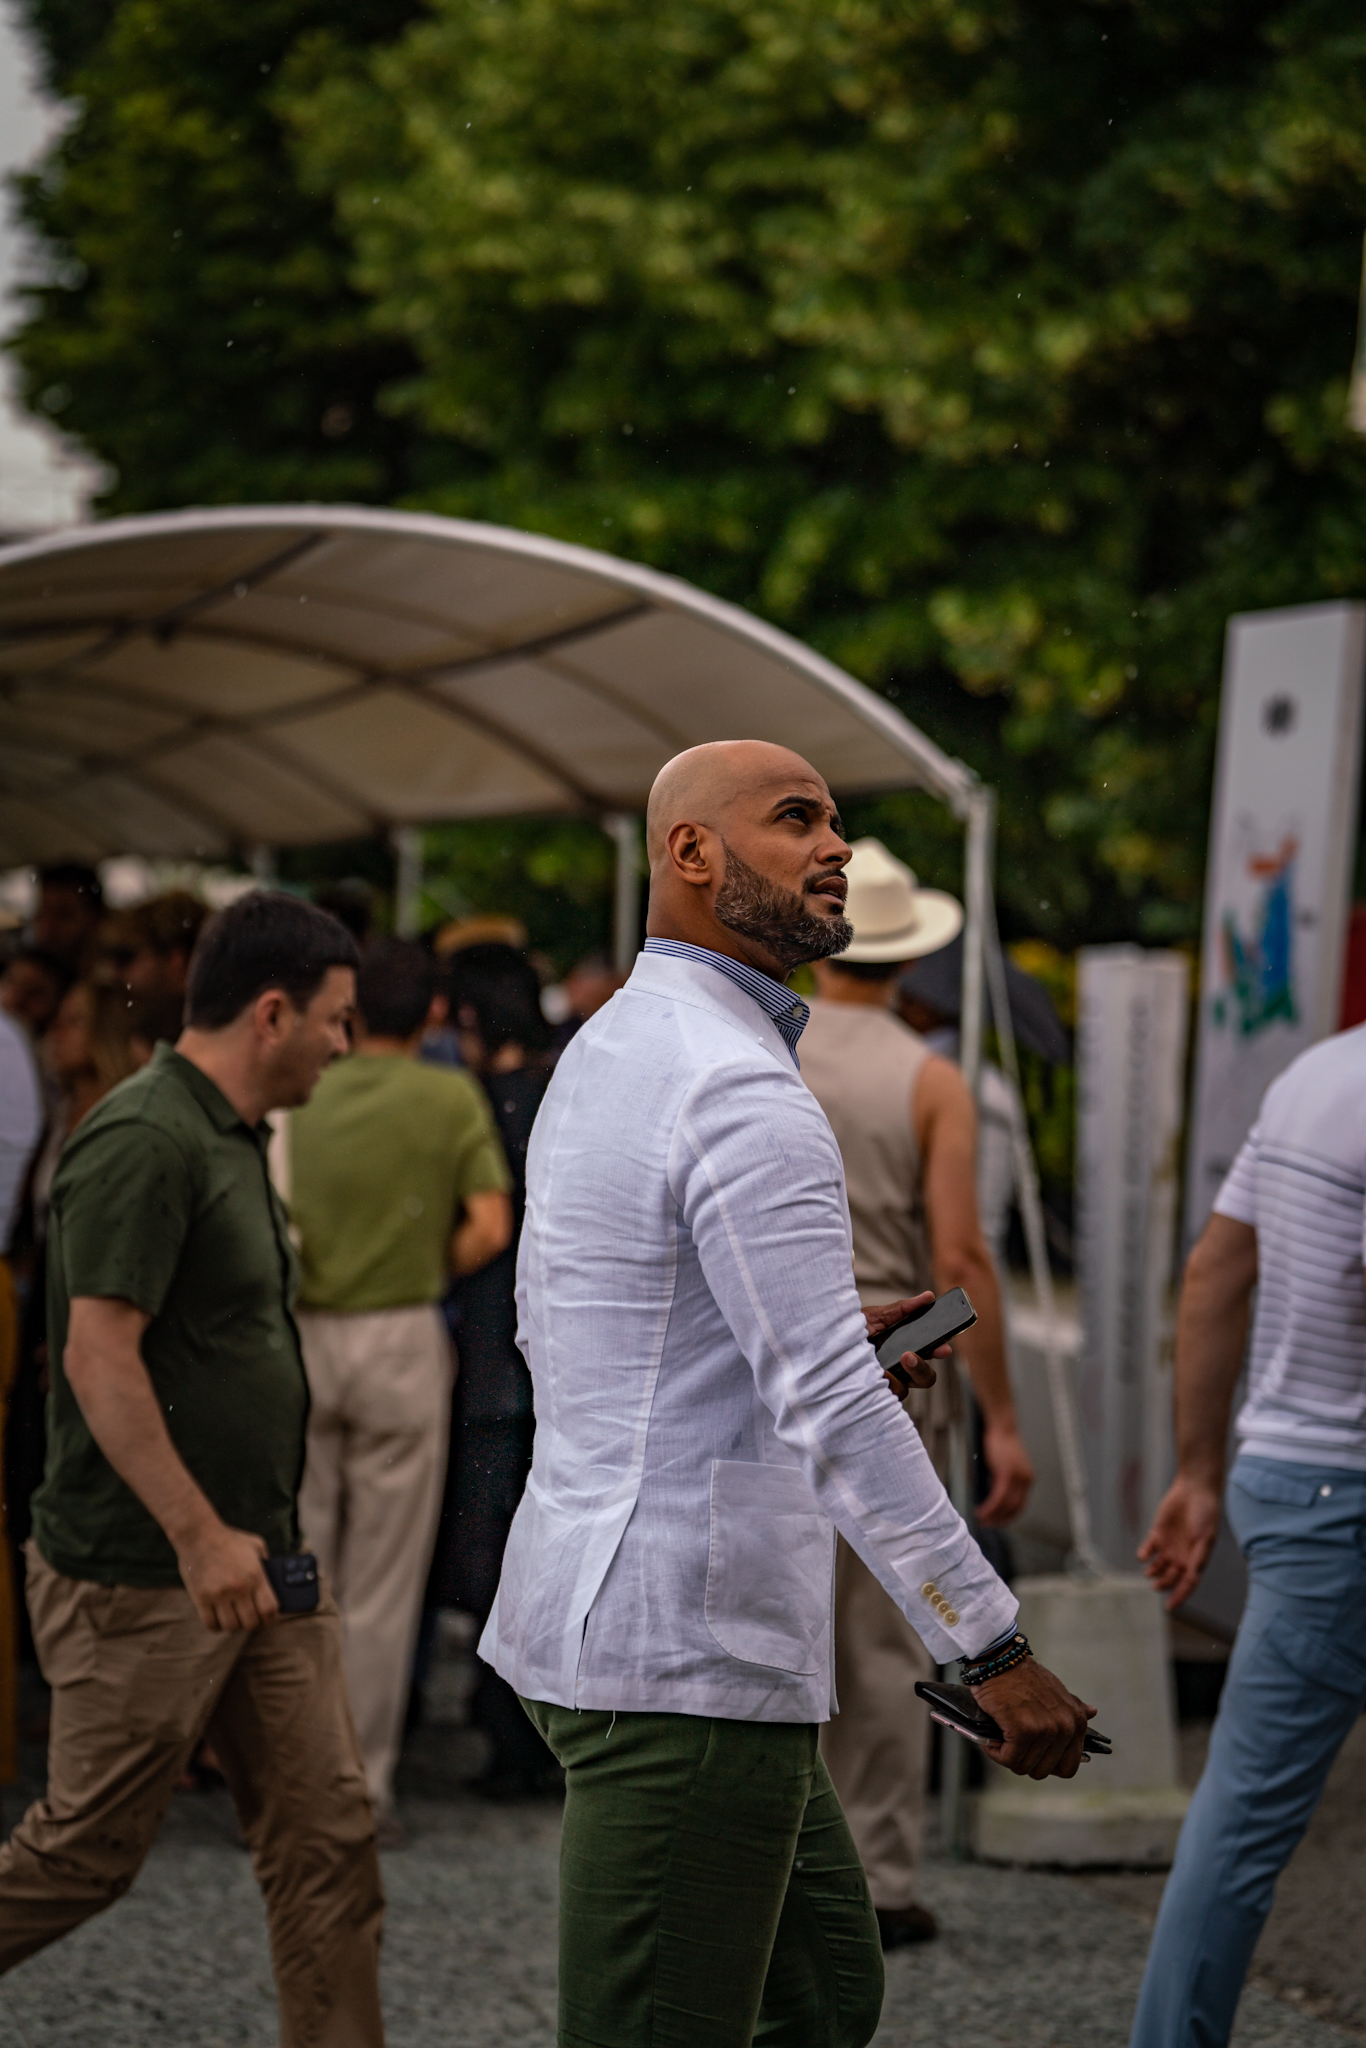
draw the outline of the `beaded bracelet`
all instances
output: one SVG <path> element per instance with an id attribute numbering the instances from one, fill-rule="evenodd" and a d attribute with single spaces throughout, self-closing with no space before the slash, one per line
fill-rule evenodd
<path id="1" fill-rule="evenodd" d="M 975 1660 L 963 1660 L 961 1668 L 962 1682 L 971 1687 L 980 1686 L 1020 1664 L 1031 1654 L 1029 1642 L 1022 1633 L 1017 1633 L 1005 1646 L 993 1653 Z"/>

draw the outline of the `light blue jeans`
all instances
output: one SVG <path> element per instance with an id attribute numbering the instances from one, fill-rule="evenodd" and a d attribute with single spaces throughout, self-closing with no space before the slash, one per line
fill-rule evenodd
<path id="1" fill-rule="evenodd" d="M 1366 1701 L 1366 1473 L 1242 1456 L 1233 1468 L 1228 1491 L 1228 1516 L 1249 1565 L 1250 1587 L 1202 1777 L 1185 1822 L 1152 1941 L 1129 2048 L 1222 2048 L 1229 2038 L 1243 1984 L 1281 1872 L 1309 1823 L 1332 1762 Z"/>

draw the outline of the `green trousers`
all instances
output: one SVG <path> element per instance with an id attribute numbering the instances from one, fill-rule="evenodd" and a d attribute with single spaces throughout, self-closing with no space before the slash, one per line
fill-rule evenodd
<path id="1" fill-rule="evenodd" d="M 560 1867 L 558 2048 L 866 2048 L 880 2017 L 884 1977 L 878 1930 L 859 1858 L 817 1747 L 815 1725 L 749 1723 L 680 1715 L 583 1711 L 524 1700 L 527 1712 L 566 1772 L 566 1801 Z"/>

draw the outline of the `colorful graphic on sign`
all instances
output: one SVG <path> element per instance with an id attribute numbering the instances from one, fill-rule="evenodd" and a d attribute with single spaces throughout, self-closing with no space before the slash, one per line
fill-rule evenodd
<path id="1" fill-rule="evenodd" d="M 1366 605 L 1332 603 L 1234 617 L 1229 624 L 1220 720 L 1201 962 L 1202 986 L 1185 1226 L 1188 1243 L 1199 1233 L 1271 1081 L 1314 1041 L 1337 1028 L 1349 881 L 1354 851 L 1366 657 Z"/>
<path id="2" fill-rule="evenodd" d="M 1253 855 L 1246 861 L 1246 875 L 1254 890 L 1253 929 L 1241 929 L 1236 911 L 1225 906 L 1221 921 L 1224 986 L 1212 999 L 1213 1022 L 1220 1029 L 1232 1023 L 1241 1037 L 1251 1038 L 1273 1022 L 1297 1023 L 1299 1017 L 1294 978 L 1294 879 L 1298 840 L 1288 835 L 1273 855 Z"/>

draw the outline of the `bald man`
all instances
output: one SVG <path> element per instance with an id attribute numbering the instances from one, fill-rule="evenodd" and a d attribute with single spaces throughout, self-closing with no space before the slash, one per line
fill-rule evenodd
<path id="1" fill-rule="evenodd" d="M 840 1530 L 940 1661 L 965 1658 L 1006 1738 L 994 1752 L 1008 1768 L 1038 1778 L 1076 1773 L 1088 1709 L 1032 1659 L 1015 1629 L 1016 1606 L 951 1507 L 912 1425 L 888 1391 L 870 1343 L 905 1317 L 908 1301 L 863 1311 L 857 1298 L 839 1149 L 796 1064 L 806 1006 L 783 985 L 793 967 L 844 948 L 847 846 L 826 784 L 808 763 L 781 747 L 741 741 L 691 749 L 663 769 L 649 802 L 650 934 L 627 984 L 577 1034 L 559 1064 L 532 1134 L 518 1275 L 519 1339 L 533 1377 L 537 1428 L 533 1466 L 480 1652 L 513 1686 L 567 1774 L 560 1907 L 560 2048 L 748 2048 L 755 2035 L 780 2048 L 864 2048 L 879 2021 L 883 1979 L 878 1930 L 859 1860 L 818 1752 L 818 1728 L 831 1712 L 831 1604 L 835 1530 Z"/>

